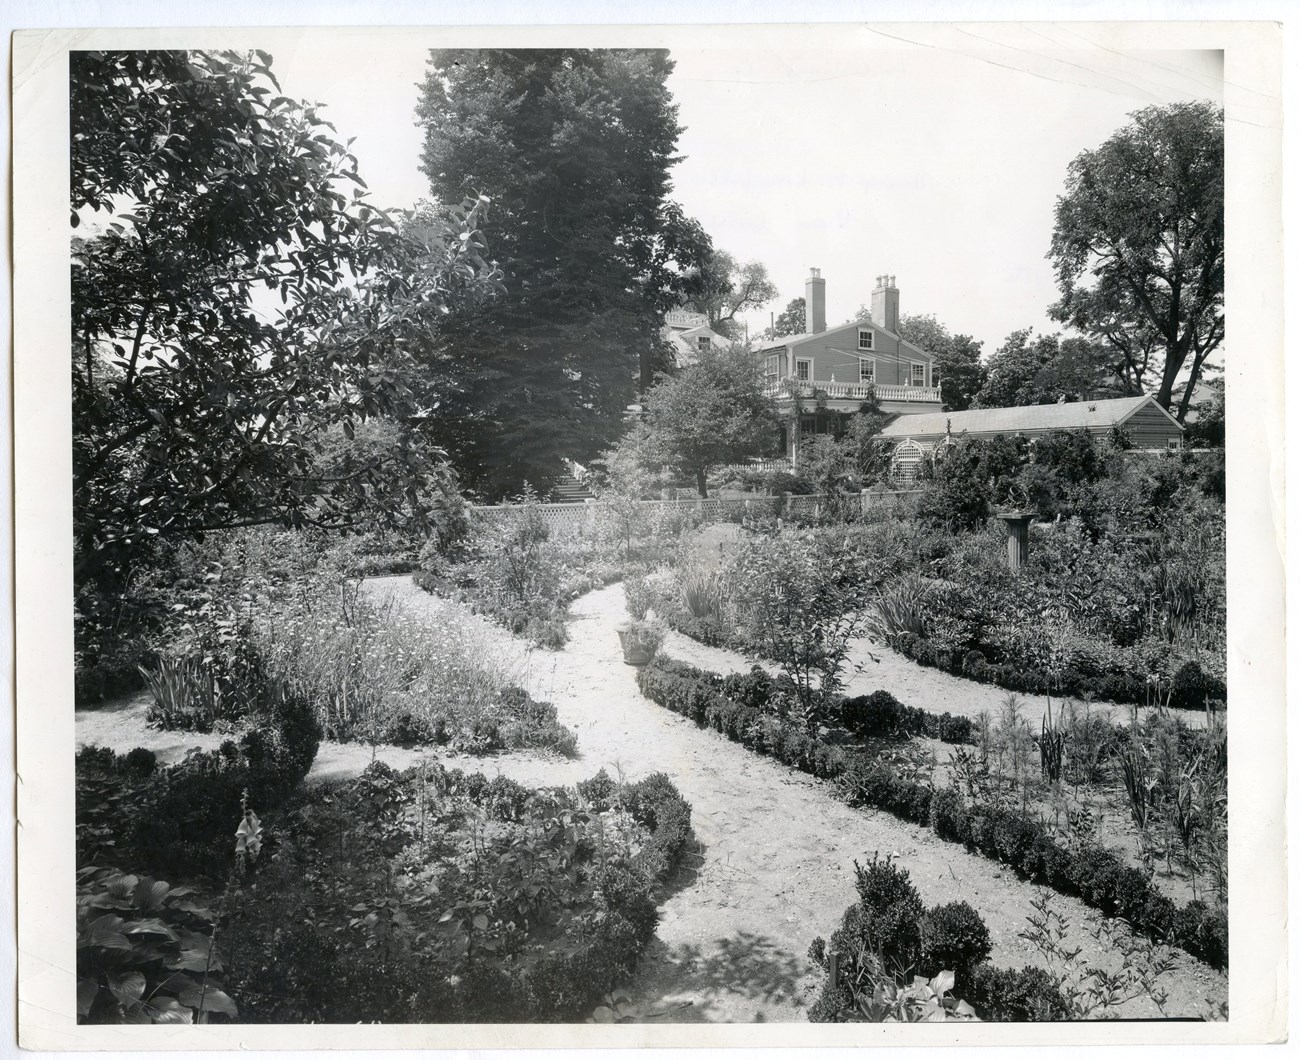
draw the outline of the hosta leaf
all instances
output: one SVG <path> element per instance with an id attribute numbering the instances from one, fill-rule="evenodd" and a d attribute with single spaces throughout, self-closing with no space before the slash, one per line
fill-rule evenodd
<path id="1" fill-rule="evenodd" d="M 193 1022 L 193 1011 L 172 997 L 155 997 L 151 1003 L 152 1009 L 153 1022 L 168 1024 L 189 1024 Z"/>
<path id="2" fill-rule="evenodd" d="M 174 972 L 161 981 L 155 989 L 156 993 L 171 994 L 181 998 L 186 991 L 196 985 L 196 981 L 189 975 L 183 972 Z"/>
<path id="3" fill-rule="evenodd" d="M 131 898 L 140 879 L 133 875 L 120 875 L 106 881 L 105 887 L 107 892 L 115 898 Z"/>
<path id="4" fill-rule="evenodd" d="M 174 940 L 176 936 L 175 931 L 159 918 L 145 918 L 140 920 L 129 922 L 124 926 L 124 932 L 129 935 L 140 934 L 153 934 L 162 935 Z"/>
<path id="5" fill-rule="evenodd" d="M 155 1014 L 155 1009 L 141 1002 L 136 1002 L 122 1008 L 122 1022 L 136 1025 L 153 1023 Z"/>
<path id="6" fill-rule="evenodd" d="M 83 978 L 78 980 L 77 989 L 77 1011 L 79 1016 L 88 1016 L 99 988 L 96 980 Z"/>
<path id="7" fill-rule="evenodd" d="M 94 921 L 86 927 L 78 941 L 78 947 L 93 946 L 110 949 L 130 950 L 132 944 L 121 931 L 124 924 L 122 918 L 107 913 Z"/>
<path id="8" fill-rule="evenodd" d="M 138 882 L 133 896 L 133 900 L 137 908 L 143 912 L 153 911 L 159 909 L 170 888 L 167 883 L 146 877 Z"/>
<path id="9" fill-rule="evenodd" d="M 175 970 L 204 971 L 210 968 L 211 941 L 205 937 L 186 933 L 179 953 L 166 962 L 167 969 Z"/>
<path id="10" fill-rule="evenodd" d="M 180 901 L 170 903 L 170 907 L 177 910 L 188 912 L 205 920 L 210 921 L 213 919 L 213 915 L 208 907 L 200 902 L 185 899 Z"/>
<path id="11" fill-rule="evenodd" d="M 123 1004 L 139 1000 L 142 996 L 146 985 L 145 976 L 141 972 L 134 971 L 123 973 L 108 973 L 107 980 L 109 989 Z"/>
<path id="12" fill-rule="evenodd" d="M 616 1022 L 616 1017 L 615 1013 L 611 1008 L 604 1006 L 599 1006 L 593 1014 L 593 1020 L 597 1023 L 612 1023 Z"/>
<path id="13" fill-rule="evenodd" d="M 207 1012 L 217 1012 L 234 1017 L 238 1017 L 238 1010 L 232 999 L 223 991 L 210 984 L 203 996 L 203 1002 L 200 1011 Z"/>
<path id="14" fill-rule="evenodd" d="M 936 994 L 943 995 L 953 988 L 955 984 L 955 976 L 954 972 L 949 970 L 939 972 L 933 979 L 931 985 Z"/>

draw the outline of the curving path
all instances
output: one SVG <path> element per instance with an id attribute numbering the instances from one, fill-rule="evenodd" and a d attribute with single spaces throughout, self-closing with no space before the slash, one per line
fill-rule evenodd
<path id="1" fill-rule="evenodd" d="M 845 909 L 854 899 L 853 864 L 878 852 L 896 854 L 928 905 L 966 899 L 980 912 L 991 931 L 994 964 L 1011 968 L 1041 961 L 1018 936 L 1038 890 L 992 862 L 884 813 L 854 811 L 836 800 L 825 783 L 755 754 L 641 697 L 633 668 L 623 664 L 615 626 L 627 618 L 620 584 L 593 592 L 574 602 L 569 644 L 560 652 L 535 651 L 463 609 L 425 594 L 404 576 L 369 580 L 366 591 L 393 599 L 411 618 L 427 624 L 432 637 L 449 621 L 482 623 L 504 663 L 520 674 L 534 696 L 557 703 L 560 720 L 577 732 L 581 757 L 573 762 L 518 752 L 486 758 L 439 756 L 446 764 L 492 774 L 500 772 L 528 784 L 573 784 L 603 768 L 632 780 L 659 770 L 668 774 L 691 804 L 698 846 L 671 885 L 657 934 L 629 984 L 619 984 L 632 999 L 636 1018 L 667 1022 L 801 1021 L 818 988 L 819 975 L 805 955 L 811 939 L 832 933 Z M 220 737 L 156 732 L 145 727 L 143 697 L 76 714 L 78 744 L 99 742 L 123 751 L 139 745 L 156 746 L 164 760 L 179 758 L 186 747 L 219 743 Z M 855 689 L 887 688 L 907 703 L 954 711 L 995 690 L 901 660 L 925 679 L 912 693 L 881 669 L 855 679 Z M 1180 968 L 1165 980 L 1170 1015 L 1201 1015 L 1227 996 L 1227 978 L 1183 954 Z M 355 775 L 375 756 L 400 769 L 419 759 L 419 750 L 324 743 L 308 780 Z M 1083 947 L 1082 958 L 1113 969 L 1118 958 L 1087 935 L 1090 909 L 1059 895 L 1055 904 L 1075 925 L 1070 942 Z M 745 659 L 671 634 L 667 652 L 717 670 L 747 668 Z M 1134 1003 L 1123 1015 L 1157 1016 L 1153 1006 Z"/>
<path id="2" fill-rule="evenodd" d="M 805 953 L 814 935 L 828 936 L 854 897 L 853 864 L 877 852 L 897 854 L 927 905 L 966 899 L 982 913 L 994 941 L 993 963 L 1016 968 L 1039 959 L 1018 936 L 1038 890 L 992 862 L 884 813 L 862 813 L 837 802 L 824 783 L 754 753 L 643 698 L 636 687 L 634 669 L 623 664 L 615 626 L 627 618 L 620 584 L 581 597 L 573 606 L 569 645 L 559 653 L 520 651 L 533 695 L 556 702 L 560 720 L 578 733 L 581 759 L 564 761 L 514 754 L 488 759 L 447 759 L 447 763 L 501 773 L 531 784 L 571 784 L 603 768 L 632 780 L 659 770 L 668 774 L 691 803 L 698 846 L 671 889 L 656 937 L 626 989 L 642 1019 L 737 1022 L 801 1020 L 816 991 L 819 979 Z M 1180 969 L 1167 980 L 1169 1014 L 1199 1015 L 1227 996 L 1227 979 L 1183 954 Z M 413 616 L 427 615 L 433 631 L 444 606 L 401 577 L 370 582 L 370 591 L 389 595 Z M 1118 959 L 1086 934 L 1091 912 L 1080 902 L 1057 895 L 1056 906 L 1070 918 L 1083 958 L 1113 968 Z M 747 664 L 735 654 L 706 649 L 712 668 L 740 668 Z M 1159 1015 L 1153 1007 L 1134 1004 L 1124 1015 Z M 672 638 L 667 651 L 685 656 L 685 638 Z"/>

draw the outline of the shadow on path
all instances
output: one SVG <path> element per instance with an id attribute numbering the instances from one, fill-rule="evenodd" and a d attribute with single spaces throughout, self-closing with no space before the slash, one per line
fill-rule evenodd
<path id="1" fill-rule="evenodd" d="M 715 1022 L 720 1012 L 719 999 L 726 998 L 726 1012 L 733 1012 L 738 998 L 745 1008 L 752 1006 L 751 1022 L 766 1022 L 765 1009 L 775 1006 L 785 1009 L 796 1004 L 800 981 L 808 972 L 808 963 L 788 954 L 768 936 L 743 929 L 703 945 L 691 943 L 668 946 L 657 937 L 642 957 L 642 967 L 651 972 L 649 983 L 671 984 L 671 993 L 658 1002 L 638 1006 L 633 1022 Z"/>

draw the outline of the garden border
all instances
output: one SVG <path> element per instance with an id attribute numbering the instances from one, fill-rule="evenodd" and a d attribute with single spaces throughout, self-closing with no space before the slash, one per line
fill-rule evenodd
<path id="1" fill-rule="evenodd" d="M 638 686 L 648 699 L 746 746 L 820 778 L 836 780 L 839 795 L 851 806 L 875 806 L 916 824 L 933 828 L 937 836 L 1011 866 L 1021 877 L 1078 898 L 1106 916 L 1121 916 L 1132 928 L 1157 942 L 1177 946 L 1220 971 L 1228 968 L 1228 921 L 1226 913 L 1196 899 L 1180 909 L 1135 869 L 1124 865 L 1112 852 L 1099 848 L 1076 854 L 1061 846 L 1029 815 L 1014 810 L 966 806 L 959 792 L 906 781 L 884 764 L 802 732 L 757 708 L 732 702 L 721 692 L 721 676 L 661 656 L 637 671 Z M 958 805 L 943 796 L 951 791 Z"/>

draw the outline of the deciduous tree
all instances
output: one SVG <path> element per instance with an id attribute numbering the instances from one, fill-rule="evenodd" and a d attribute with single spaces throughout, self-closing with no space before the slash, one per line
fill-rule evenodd
<path id="1" fill-rule="evenodd" d="M 403 230 L 390 215 L 367 204 L 355 160 L 316 111 L 282 96 L 265 52 L 73 52 L 71 58 L 71 200 L 75 238 L 72 257 L 73 496 L 77 576 L 93 577 L 107 564 L 120 571 L 132 552 L 152 541 L 264 523 L 342 528 L 376 522 L 419 525 L 446 467 L 412 423 L 404 340 L 428 327 L 454 291 L 462 300 L 497 285 L 477 229 L 481 205 L 458 206 L 445 221 Z M 340 453 L 326 470 L 316 458 L 327 435 L 381 415 L 401 425 L 391 444 L 356 454 Z"/>
<path id="2" fill-rule="evenodd" d="M 1106 339 L 1123 352 L 1128 374 L 1139 386 L 1157 351 L 1161 362 L 1156 398 L 1163 407 L 1171 408 L 1175 384 L 1186 369 L 1186 389 L 1174 412 L 1181 423 L 1206 359 L 1223 341 L 1224 210 L 1223 189 L 1223 110 L 1205 101 L 1146 108 L 1132 115 L 1133 121 L 1098 148 L 1080 155 L 1069 165 L 1065 194 L 1058 199 L 1050 256 L 1063 297 L 1051 309 L 1054 318 Z"/>
<path id="3" fill-rule="evenodd" d="M 652 462 L 694 477 L 701 497 L 707 497 L 706 477 L 710 469 L 765 453 L 776 438 L 778 423 L 773 399 L 768 396 L 756 360 L 750 350 L 737 346 L 718 351 L 702 350 L 699 361 L 674 376 L 664 377 L 645 397 L 646 444 Z"/>
<path id="4" fill-rule="evenodd" d="M 1022 329 L 1012 333 L 988 361 L 985 381 L 973 400 L 976 407 L 1010 407 L 1115 396 L 1117 391 L 1111 381 L 1116 373 L 1116 351 L 1103 344 L 1076 336 L 1063 339 L 1057 334 L 1032 337 L 1032 329 Z"/>
<path id="5" fill-rule="evenodd" d="M 776 338 L 804 333 L 806 326 L 806 300 L 802 296 L 790 301 L 784 311 L 776 317 L 769 337 Z"/>
<path id="6" fill-rule="evenodd" d="M 710 328 L 731 339 L 739 338 L 740 327 L 735 318 L 742 313 L 761 308 L 777 296 L 777 289 L 770 279 L 765 265 L 757 261 L 741 263 L 725 250 L 715 249 L 701 268 L 699 280 L 700 292 L 689 302 L 694 309 L 708 315 Z"/>
<path id="7" fill-rule="evenodd" d="M 965 334 L 954 335 L 931 314 L 923 315 L 905 315 L 900 319 L 899 332 L 901 337 L 935 356 L 935 364 L 940 380 L 940 393 L 945 409 L 949 411 L 963 411 L 970 408 L 975 396 L 984 385 L 988 373 L 981 361 L 982 343 Z"/>

